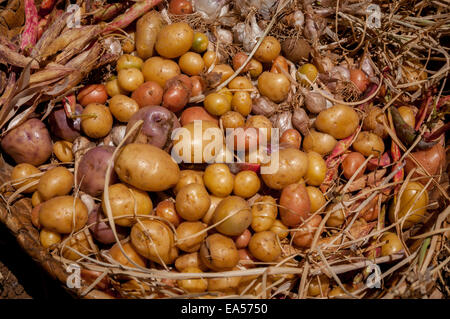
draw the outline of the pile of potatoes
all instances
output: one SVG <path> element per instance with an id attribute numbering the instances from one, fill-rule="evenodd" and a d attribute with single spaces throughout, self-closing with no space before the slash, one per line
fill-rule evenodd
<path id="1" fill-rule="evenodd" d="M 246 151 L 265 134 L 265 140 L 270 141 L 272 128 L 280 129 L 268 116 L 254 113 L 255 100 L 262 98 L 268 103 L 277 104 L 287 100 L 292 84 L 281 68 L 288 70 L 279 40 L 271 36 L 265 37 L 256 53 L 240 74 L 218 91 L 214 88 L 230 78 L 249 56 L 242 51 L 227 61 L 216 53 L 206 34 L 197 32 L 184 22 L 166 24 L 159 11 L 151 11 L 138 20 L 132 41 L 123 41 L 123 54 L 115 64 L 115 75 L 104 82 L 87 85 L 78 91 L 71 113 L 57 106 L 44 122 L 36 118 L 29 119 L 6 134 L 1 142 L 2 149 L 16 165 L 12 171 L 11 182 L 15 189 L 32 198 L 31 219 L 39 230 L 42 247 L 58 250 L 64 258 L 75 261 L 87 256 L 103 260 L 96 252 L 98 247 L 107 251 L 114 261 L 126 267 L 148 267 L 188 273 L 219 272 L 275 265 L 286 257 L 282 246 L 290 245 L 300 250 L 310 249 L 317 231 L 319 240 L 339 231 L 349 217 L 348 212 L 329 193 L 327 198 L 320 188 L 326 177 L 328 168 L 326 159 L 340 141 L 361 130 L 339 167 L 339 178 L 345 182 L 354 177 L 359 178 L 378 167 L 369 164 L 361 169 L 368 156 L 382 157 L 391 143 L 380 121 L 381 109 L 373 106 L 364 117 L 355 107 L 337 104 L 320 111 L 305 135 L 292 126 L 280 132 L 279 167 L 273 174 L 261 174 L 260 170 L 271 162 L 243 163 L 238 166 L 222 162 L 229 143 L 244 141 L 242 150 Z M 202 165 L 178 165 L 169 152 L 177 142 L 171 139 L 172 133 L 182 126 L 193 133 L 195 120 L 201 120 L 202 129 L 213 128 L 224 134 L 224 149 L 212 158 L 201 158 Z M 393 222 L 413 210 L 403 227 L 410 227 L 424 218 L 428 201 L 428 193 L 420 182 L 410 182 L 401 196 L 390 204 L 389 221 Z M 245 291 L 253 276 L 232 277 L 178 280 L 172 283 L 186 292 L 259 293 L 256 289 Z M 339 295 L 329 278 L 323 275 L 309 282 L 308 295 Z M 318 69 L 308 59 L 298 65 L 298 79 L 306 89 L 318 78 Z M 388 233 L 377 256 L 391 254 L 404 248 L 395 233 Z M 414 107 L 402 106 L 399 110 L 407 123 L 414 127 Z M 225 129 L 243 128 L 234 140 L 225 140 Z M 379 218 L 375 208 L 360 218 L 368 223 Z M 205 145 L 209 140 L 192 135 L 191 145 Z M 441 162 L 428 162 L 428 172 L 435 175 Z M 319 229 L 324 215 L 333 210 L 323 228 Z M 433 154 L 443 157 L 443 148 L 438 144 Z M 193 159 L 194 154 L 183 154 L 181 159 Z M 131 130 L 138 121 L 143 121 L 139 129 Z M 279 276 L 269 276 L 268 282 L 279 280 Z M 114 220 L 114 227 L 109 223 L 108 212 Z M 373 240 L 383 242 L 383 237 Z"/>

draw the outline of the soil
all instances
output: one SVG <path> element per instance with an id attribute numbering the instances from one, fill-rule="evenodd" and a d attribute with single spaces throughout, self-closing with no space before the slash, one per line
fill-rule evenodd
<path id="1" fill-rule="evenodd" d="M 15 239 L 4 225 L 0 223 L 0 299 L 53 299 L 67 299 L 72 298 L 70 294 L 64 290 L 62 286 L 48 274 L 29 256 L 25 253 L 17 243 Z"/>

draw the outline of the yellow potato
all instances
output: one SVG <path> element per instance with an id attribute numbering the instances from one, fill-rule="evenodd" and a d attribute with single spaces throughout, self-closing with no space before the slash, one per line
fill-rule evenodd
<path id="1" fill-rule="evenodd" d="M 177 240 L 177 247 L 181 250 L 187 252 L 195 252 L 199 250 L 203 240 L 207 237 L 207 232 L 203 230 L 206 228 L 206 224 L 199 222 L 183 222 L 178 226 L 176 230 Z"/>
<path id="2" fill-rule="evenodd" d="M 175 268 L 180 272 L 189 267 L 195 267 L 200 269 L 205 272 L 208 268 L 203 264 L 201 260 L 198 252 L 193 252 L 195 253 L 190 253 L 182 255 L 176 259 L 175 264 Z"/>
<path id="3" fill-rule="evenodd" d="M 184 219 L 191 221 L 196 221 L 202 218 L 206 213 L 209 209 L 211 201 L 209 195 L 204 186 L 200 184 L 195 183 L 184 186 L 178 193 L 176 197 L 176 209 L 178 214 Z"/>
<path id="4" fill-rule="evenodd" d="M 218 205 L 214 213 L 211 223 L 216 224 L 220 222 L 216 227 L 219 232 L 225 235 L 232 236 L 237 236 L 243 233 L 250 225 L 252 221 L 252 215 L 251 210 L 247 202 L 243 198 L 236 196 L 229 196 L 222 200 Z M 228 216 L 233 215 L 230 217 Z"/>
<path id="5" fill-rule="evenodd" d="M 128 215 L 149 215 L 152 213 L 153 205 L 149 195 L 145 192 L 121 183 L 110 185 L 108 190 L 109 194 L 109 200 L 113 217 L 116 217 Z M 136 218 L 130 217 L 126 218 L 115 219 L 115 224 L 122 226 L 131 226 L 136 222 Z M 104 212 L 106 212 L 105 197 L 105 193 L 103 193 L 102 202 L 102 208 Z"/>
<path id="6" fill-rule="evenodd" d="M 173 231 L 165 224 L 156 220 L 142 220 L 135 224 L 134 225 L 131 230 L 131 242 L 138 253 L 148 259 L 159 264 L 171 264 L 177 257 L 173 255 L 174 241 Z"/>
<path id="7" fill-rule="evenodd" d="M 57 196 L 43 203 L 41 206 L 39 214 L 39 223 L 46 229 L 63 234 L 67 234 L 79 230 L 86 225 L 88 217 L 88 210 L 84 203 L 78 198 L 75 199 L 73 196 Z"/>
<path id="8" fill-rule="evenodd" d="M 230 270 L 237 265 L 239 259 L 239 255 L 236 247 L 234 241 L 230 238 L 220 234 L 216 233 L 211 235 L 206 238 L 202 245 L 200 249 L 200 257 L 203 263 L 209 268 L 216 271 L 223 271 Z"/>
<path id="9" fill-rule="evenodd" d="M 259 232 L 269 230 L 273 225 L 275 221 L 278 214 L 278 209 L 276 205 L 276 200 L 271 196 L 262 196 L 255 201 L 251 209 L 253 218 L 251 225 L 252 229 L 256 232 Z"/>
<path id="10" fill-rule="evenodd" d="M 358 134 L 358 136 L 352 145 L 353 149 L 360 153 L 366 157 L 372 155 L 376 158 L 380 157 L 384 153 L 385 147 L 384 143 L 382 138 L 374 133 L 363 131 Z"/>
<path id="11" fill-rule="evenodd" d="M 271 231 L 263 231 L 254 234 L 250 240 L 249 245 L 249 250 L 252 255 L 259 260 L 266 262 L 270 262 L 274 261 L 281 256 L 281 248 L 279 244 L 275 234 Z"/>
<path id="12" fill-rule="evenodd" d="M 194 32 L 191 27 L 187 23 L 183 22 L 174 23 L 164 26 L 160 31 L 157 36 L 155 47 L 156 51 L 162 56 L 166 58 L 175 58 L 180 56 L 187 52 L 191 48 L 194 38 Z"/>
<path id="13" fill-rule="evenodd" d="M 74 175 L 66 168 L 61 166 L 51 169 L 43 174 L 39 181 L 37 189 L 40 194 L 43 200 L 47 200 L 56 196 L 61 196 L 69 194 L 73 186 L 74 180 Z"/>
<path id="14" fill-rule="evenodd" d="M 321 111 L 317 117 L 315 123 L 316 128 L 320 131 L 331 135 L 337 139 L 341 139 L 345 138 L 349 136 L 355 132 L 359 124 L 359 119 L 358 115 L 354 109 L 350 106 L 337 104 L 330 108 L 325 110 Z"/>
<path id="15" fill-rule="evenodd" d="M 92 254 L 93 250 L 89 242 L 88 236 L 85 232 L 81 232 L 75 235 L 68 237 L 64 238 L 62 244 L 64 248 L 62 250 L 62 254 L 64 258 L 75 261 L 83 258 L 83 255 L 87 255 Z"/>
<path id="16" fill-rule="evenodd" d="M 338 141 L 332 136 L 328 134 L 319 132 L 313 129 L 311 129 L 308 135 L 306 135 L 303 141 L 303 148 L 306 152 L 313 151 L 318 153 L 322 155 L 326 155 L 332 152 Z"/>
<path id="17" fill-rule="evenodd" d="M 39 177 L 29 178 L 28 177 L 35 174 L 39 174 L 40 170 L 34 166 L 30 164 L 26 163 L 22 163 L 15 166 L 12 171 L 11 176 L 11 180 L 16 190 L 23 187 L 28 185 L 33 182 L 39 180 Z M 30 186 L 22 193 L 34 193 L 37 189 L 37 185 Z M 20 182 L 15 183 L 18 180 L 23 180 Z"/>
<path id="18" fill-rule="evenodd" d="M 143 257 L 138 254 L 133 246 L 130 242 L 122 243 L 122 247 L 128 257 L 128 258 L 124 255 L 120 249 L 119 245 L 117 243 L 112 246 L 109 251 L 111 257 L 119 263 L 125 266 L 135 268 L 136 266 L 128 260 L 130 259 L 139 266 L 144 267 L 146 266 L 146 261 Z"/>
<path id="19" fill-rule="evenodd" d="M 297 182 L 306 174 L 308 167 L 308 158 L 305 153 L 297 149 L 291 148 L 282 149 L 278 152 L 271 155 L 271 159 L 270 163 L 262 165 L 262 170 L 272 165 L 276 166 L 276 159 L 278 155 L 278 165 L 273 173 L 265 174 L 261 174 L 264 183 L 270 188 L 280 190 L 289 185 Z"/>
<path id="20" fill-rule="evenodd" d="M 154 146 L 147 144 L 139 144 L 133 143 L 125 146 L 118 155 L 114 167 L 115 171 L 121 180 L 141 190 L 154 192 L 166 190 L 174 186 L 178 183 L 180 172 L 178 165 L 169 154 Z"/>
<path id="21" fill-rule="evenodd" d="M 202 278 L 193 278 L 191 279 L 187 279 L 177 280 L 177 283 L 180 288 L 190 293 L 200 293 L 206 291 L 208 284 L 207 280 Z M 199 268 L 193 267 L 190 267 L 183 269 L 182 273 L 202 273 L 202 272 Z"/>

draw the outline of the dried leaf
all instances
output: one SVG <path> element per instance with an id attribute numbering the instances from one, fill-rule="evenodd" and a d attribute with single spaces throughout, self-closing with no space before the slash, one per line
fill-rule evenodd
<path id="1" fill-rule="evenodd" d="M 8 47 L 0 43 L 0 62 L 2 62 L 8 65 L 11 65 L 24 68 L 25 67 L 29 64 L 31 63 L 31 68 L 34 69 L 39 69 L 39 63 L 35 60 L 31 59 L 33 58 L 26 57 L 19 53 L 14 51 Z"/>

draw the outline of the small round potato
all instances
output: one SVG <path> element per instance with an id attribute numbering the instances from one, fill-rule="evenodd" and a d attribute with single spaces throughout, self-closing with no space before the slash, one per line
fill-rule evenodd
<path id="1" fill-rule="evenodd" d="M 93 252 L 90 243 L 88 237 L 84 232 L 80 232 L 73 236 L 63 238 L 63 247 L 62 254 L 64 258 L 75 261 L 80 259 L 84 256 L 81 255 L 88 255 Z"/>
<path id="2" fill-rule="evenodd" d="M 249 250 L 252 255 L 259 260 L 265 262 L 270 262 L 274 261 L 281 256 L 281 248 L 276 237 L 276 234 L 271 231 L 265 231 L 259 232 L 254 234 L 250 240 L 249 245 Z"/>
<path id="3" fill-rule="evenodd" d="M 365 131 L 361 131 L 358 136 L 352 145 L 355 150 L 360 153 L 366 157 L 372 155 L 376 158 L 380 157 L 384 153 L 385 147 L 383 139 L 374 133 L 372 133 Z"/>
<path id="4" fill-rule="evenodd" d="M 27 163 L 23 163 L 15 166 L 12 171 L 11 176 L 11 180 L 15 189 L 19 189 L 30 184 L 31 183 L 39 180 L 39 177 L 28 178 L 29 176 L 40 173 L 41 171 L 33 165 Z M 37 190 L 37 185 L 32 186 L 28 186 L 22 193 L 32 193 Z M 23 180 L 20 182 L 16 182 L 17 180 Z"/>
<path id="5" fill-rule="evenodd" d="M 239 260 L 239 256 L 238 251 L 232 239 L 223 235 L 217 233 L 211 235 L 206 238 L 202 245 L 200 249 L 200 257 L 203 263 L 209 268 L 216 271 L 223 271 L 230 270 L 237 265 Z"/>
<path id="6" fill-rule="evenodd" d="M 276 205 L 276 200 L 271 196 L 262 196 L 255 201 L 252 207 L 252 217 L 253 217 L 251 225 L 252 229 L 256 232 L 266 231 L 270 229 L 275 221 L 278 213 L 278 209 Z"/>
<path id="7" fill-rule="evenodd" d="M 176 230 L 177 240 L 177 247 L 181 250 L 187 252 L 195 252 L 199 250 L 202 243 L 208 234 L 203 230 L 206 229 L 206 224 L 199 222 L 182 222 Z M 199 235 L 192 236 L 196 234 Z"/>
<path id="8" fill-rule="evenodd" d="M 203 178 L 203 172 L 199 171 L 189 170 L 181 170 L 180 173 L 180 178 L 173 190 L 176 195 L 184 186 L 195 183 L 199 184 L 204 185 Z"/>
<path id="9" fill-rule="evenodd" d="M 316 128 L 321 131 L 328 134 L 332 135 L 335 139 L 342 139 L 347 137 L 354 133 L 358 127 L 359 123 L 359 119 L 358 115 L 354 109 L 350 106 L 337 104 L 330 108 L 325 110 L 321 111 L 317 117 L 315 123 Z"/>
<path id="10" fill-rule="evenodd" d="M 158 204 L 155 210 L 156 214 L 156 216 L 163 218 L 170 223 L 175 227 L 179 227 L 178 226 L 182 220 L 176 211 L 174 202 L 170 199 L 166 199 L 158 203 Z"/>
<path id="11" fill-rule="evenodd" d="M 195 183 L 184 186 L 185 187 L 181 188 L 176 197 L 176 209 L 179 215 L 184 219 L 190 221 L 196 221 L 201 219 L 206 213 L 210 207 L 211 201 L 208 193 L 203 185 Z"/>
<path id="12" fill-rule="evenodd" d="M 232 236 L 237 236 L 243 233 L 250 225 L 252 221 L 252 215 L 251 210 L 247 202 L 243 198 L 236 196 L 229 196 L 222 200 L 218 205 L 214 213 L 211 223 L 214 224 L 221 223 L 216 226 L 216 228 L 219 232 L 225 235 Z"/>
<path id="13" fill-rule="evenodd" d="M 88 136 L 92 138 L 101 138 L 106 136 L 111 131 L 113 123 L 113 118 L 109 109 L 105 105 L 96 103 L 91 104 L 87 105 L 82 114 L 81 127 L 84 133 Z"/>
<path id="14" fill-rule="evenodd" d="M 210 192 L 214 195 L 219 197 L 223 197 L 227 196 L 232 192 L 234 184 L 233 182 L 234 178 L 227 165 L 221 163 L 217 163 L 208 166 L 205 171 L 203 178 L 205 185 Z"/>
<path id="15" fill-rule="evenodd" d="M 270 188 L 280 190 L 290 184 L 298 182 L 306 174 L 308 167 L 308 158 L 306 154 L 298 149 L 290 148 L 282 149 L 275 154 L 271 155 L 270 163 L 262 165 L 262 169 L 267 168 L 265 169 L 273 168 L 274 172 L 270 173 L 262 173 L 262 178 L 265 184 Z"/>
<path id="16" fill-rule="evenodd" d="M 37 189 L 43 199 L 46 200 L 57 196 L 61 196 L 69 194 L 73 186 L 74 181 L 74 177 L 72 173 L 65 167 L 60 166 L 55 168 L 51 169 L 43 174 L 39 181 Z"/>
<path id="17" fill-rule="evenodd" d="M 133 262 L 142 267 L 146 267 L 146 260 L 140 255 L 137 252 L 131 243 L 127 242 L 122 244 L 122 247 L 128 257 L 128 259 L 122 252 L 118 244 L 114 244 L 110 249 L 109 252 L 112 258 L 122 265 L 135 268 L 136 266 L 128 260 L 129 257 Z"/>
<path id="18" fill-rule="evenodd" d="M 256 173 L 254 171 L 246 170 L 247 171 L 242 171 L 237 174 L 234 180 L 234 186 L 233 191 L 235 195 L 245 198 L 249 198 L 256 194 L 256 193 L 260 188 L 261 185 L 260 180 Z"/>
<path id="19" fill-rule="evenodd" d="M 185 279 L 177 280 L 177 283 L 180 288 L 190 293 L 200 293 L 206 291 L 206 290 L 208 286 L 208 282 L 206 279 L 200 278 L 192 278 L 190 279 Z M 193 267 L 188 267 L 184 269 L 181 271 L 184 273 L 202 273 L 202 272 L 199 268 Z"/>
<path id="20" fill-rule="evenodd" d="M 109 102 L 109 107 L 112 114 L 118 121 L 123 122 L 128 122 L 132 116 L 139 110 L 139 104 L 133 99 L 125 95 L 119 94 L 111 98 Z"/>
<path id="21" fill-rule="evenodd" d="M 165 224 L 159 221 L 153 220 L 143 220 L 133 225 L 131 232 L 131 242 L 138 253 L 148 259 L 159 264 L 171 264 L 175 259 L 173 254 L 174 242 L 174 238 L 172 230 Z"/>
<path id="22" fill-rule="evenodd" d="M 77 231 L 86 225 L 88 218 L 88 210 L 84 203 L 79 198 L 75 198 L 72 196 L 58 196 L 47 201 L 42 204 L 39 213 L 39 224 L 51 231 L 55 231 L 62 234 L 68 234 L 73 231 Z"/>
<path id="23" fill-rule="evenodd" d="M 109 186 L 109 199 L 111 207 L 112 215 L 116 217 L 115 222 L 117 225 L 130 227 L 135 223 L 137 218 L 133 217 L 125 218 L 116 218 L 118 217 L 128 215 L 149 215 L 152 213 L 153 205 L 149 195 L 144 191 L 120 183 Z M 105 197 L 105 193 L 103 193 L 102 208 L 104 212 L 106 212 Z"/>
<path id="24" fill-rule="evenodd" d="M 40 232 L 39 237 L 41 245 L 45 248 L 48 248 L 61 242 L 61 236 L 59 233 L 46 229 L 42 229 Z"/>
<path id="25" fill-rule="evenodd" d="M 72 143 L 67 141 L 61 140 L 62 141 L 57 141 L 53 146 L 53 152 L 59 161 L 64 162 L 72 162 L 74 158 L 72 151 L 73 144 Z"/>

